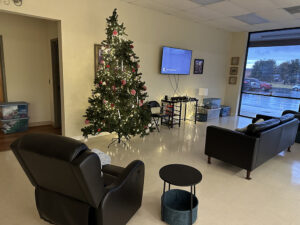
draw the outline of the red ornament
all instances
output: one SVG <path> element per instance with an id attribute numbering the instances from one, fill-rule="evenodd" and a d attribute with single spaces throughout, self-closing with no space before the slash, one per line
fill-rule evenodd
<path id="1" fill-rule="evenodd" d="M 126 85 L 126 80 L 122 80 L 121 83 L 123 86 Z"/>
<path id="2" fill-rule="evenodd" d="M 108 103 L 107 102 L 104 98 L 103 103 L 104 104 Z"/>
<path id="3" fill-rule="evenodd" d="M 133 49 L 134 47 L 134 45 L 130 45 L 130 48 Z"/>
<path id="4" fill-rule="evenodd" d="M 104 83 L 101 81 L 100 80 L 99 85 L 102 85 Z"/>
<path id="5" fill-rule="evenodd" d="M 136 93 L 136 92 L 133 88 L 130 93 L 132 94 L 130 95 L 135 95 Z"/>
<path id="6" fill-rule="evenodd" d="M 145 87 L 144 85 L 143 88 L 146 92 L 147 88 L 146 85 Z"/>
<path id="7" fill-rule="evenodd" d="M 110 65 L 106 65 L 106 68 L 110 68 Z"/>
<path id="8" fill-rule="evenodd" d="M 116 30 L 114 30 L 113 33 L 114 36 L 117 36 L 118 35 L 118 31 Z"/>
<path id="9" fill-rule="evenodd" d="M 113 108 L 115 106 L 112 102 L 111 107 Z"/>
<path id="10" fill-rule="evenodd" d="M 137 71 L 133 68 L 132 71 L 134 73 Z"/>
<path id="11" fill-rule="evenodd" d="M 101 132 L 101 128 L 100 128 L 96 131 Z"/>
<path id="12" fill-rule="evenodd" d="M 90 122 L 90 121 L 86 119 L 85 122 L 85 124 L 89 124 Z"/>

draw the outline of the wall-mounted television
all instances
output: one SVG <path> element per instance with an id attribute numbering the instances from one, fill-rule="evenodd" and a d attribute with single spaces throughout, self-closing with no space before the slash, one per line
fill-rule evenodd
<path id="1" fill-rule="evenodd" d="M 190 50 L 181 49 L 168 47 L 163 47 L 162 56 L 161 70 L 161 74 L 185 75 L 189 75 L 190 73 L 191 62 L 192 56 L 192 51 Z"/>

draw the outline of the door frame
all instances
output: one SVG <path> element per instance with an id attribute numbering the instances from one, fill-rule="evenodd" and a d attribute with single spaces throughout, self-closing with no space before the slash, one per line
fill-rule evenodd
<path id="1" fill-rule="evenodd" d="M 4 57 L 3 40 L 2 35 L 0 35 L 0 61 L 1 67 L 2 79 L 3 89 L 4 101 L 7 102 L 7 92 L 6 79 L 5 68 Z"/>

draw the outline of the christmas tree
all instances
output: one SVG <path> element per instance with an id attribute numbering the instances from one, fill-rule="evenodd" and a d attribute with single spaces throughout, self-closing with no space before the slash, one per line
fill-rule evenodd
<path id="1" fill-rule="evenodd" d="M 123 23 L 119 25 L 117 10 L 115 9 L 112 16 L 107 19 L 107 26 L 106 31 L 107 39 L 101 42 L 101 47 L 102 53 L 101 58 L 95 78 L 92 94 L 88 101 L 90 105 L 87 109 L 85 114 L 86 120 L 85 119 L 86 126 L 82 128 L 83 136 L 87 138 L 90 135 L 96 135 L 102 132 L 117 132 L 119 144 L 122 137 L 128 139 L 132 136 L 138 135 L 145 136 L 149 131 L 148 125 L 151 123 L 151 115 L 146 105 L 144 102 L 147 96 L 145 82 L 141 82 L 141 73 L 139 73 L 140 61 L 133 50 L 134 46 L 132 41 L 126 39 L 125 27 Z"/>

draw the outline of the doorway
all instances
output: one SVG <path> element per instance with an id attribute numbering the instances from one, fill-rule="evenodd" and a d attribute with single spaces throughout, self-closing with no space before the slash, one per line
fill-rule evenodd
<path id="1" fill-rule="evenodd" d="M 52 67 L 53 93 L 54 113 L 54 125 L 53 123 L 54 128 L 61 128 L 61 100 L 60 79 L 60 75 L 59 56 L 59 45 L 57 37 L 56 39 L 52 39 L 50 42 L 51 46 L 51 51 Z"/>

